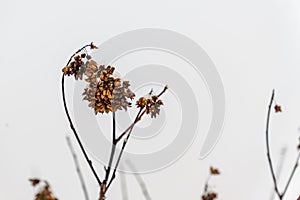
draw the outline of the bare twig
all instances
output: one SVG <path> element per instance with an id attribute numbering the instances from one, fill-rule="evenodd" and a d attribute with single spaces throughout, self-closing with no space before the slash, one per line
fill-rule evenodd
<path id="1" fill-rule="evenodd" d="M 114 169 L 112 176 L 107 186 L 108 189 L 109 187 L 114 179 L 115 179 L 116 173 L 116 171 L 120 162 L 125 146 L 129 138 L 134 126 L 134 125 L 139 121 L 137 120 L 141 118 L 141 114 L 140 114 L 142 110 L 141 108 L 137 115 L 133 124 L 130 125 L 131 129 L 126 128 L 128 129 L 129 132 L 126 139 L 124 139 L 122 147 L 117 159 Z M 119 141 L 120 140 L 115 141 L 118 143 Z M 141 113 L 143 114 L 146 112 Z M 125 133 L 127 132 L 122 132 Z"/>
<path id="2" fill-rule="evenodd" d="M 141 176 L 137 173 L 134 173 L 134 175 L 139 185 L 146 200 L 151 200 L 151 198 L 145 183 Z M 132 171 L 136 172 L 135 166 L 133 164 L 130 160 L 126 160 L 126 163 Z"/>
<path id="3" fill-rule="evenodd" d="M 274 100 L 275 92 L 274 90 L 273 90 L 271 98 L 268 109 L 267 121 L 266 128 L 266 139 L 267 155 L 270 169 L 272 177 L 274 184 L 274 188 L 277 195 L 280 200 L 282 200 L 284 197 L 290 184 L 293 177 L 298 166 L 299 161 L 300 157 L 300 151 L 297 157 L 296 162 L 290 175 L 288 180 L 282 193 L 280 193 L 278 188 L 277 181 L 274 171 L 270 154 L 269 135 L 269 125 L 271 109 Z M 276 108 L 277 104 L 275 107 Z"/>
<path id="4" fill-rule="evenodd" d="M 269 165 L 272 177 L 274 183 L 274 187 L 275 191 L 279 198 L 280 199 L 282 199 L 281 195 L 278 189 L 277 181 L 275 175 L 271 158 L 270 154 L 269 137 L 269 126 L 271 110 L 274 99 L 275 91 L 273 90 L 270 101 L 268 108 L 267 120 L 266 127 L 266 138 L 267 156 Z"/>
<path id="5" fill-rule="evenodd" d="M 82 188 L 84 195 L 86 200 L 89 200 L 89 198 L 86 186 L 84 180 L 82 173 L 80 169 L 79 163 L 77 157 L 77 156 L 74 150 L 73 146 L 69 137 L 67 135 L 66 139 L 73 158 L 76 169 L 76 171 L 78 175 Z"/>
<path id="6" fill-rule="evenodd" d="M 65 77 L 64 73 L 62 76 L 61 86 L 62 84 L 62 91 L 63 103 L 65 111 L 66 114 L 70 125 L 71 130 L 72 130 L 77 142 L 78 143 L 83 154 L 85 158 L 85 159 L 89 166 L 98 184 L 101 185 L 102 182 L 100 180 L 95 169 L 94 168 L 92 162 L 89 158 L 80 139 L 78 134 L 76 131 L 69 113 L 66 101 L 65 92 L 65 85 L 64 83 Z M 67 64 L 68 66 L 70 62 L 75 55 L 87 47 L 92 46 L 92 43 L 88 45 L 86 45 L 74 53 L 69 60 Z"/>

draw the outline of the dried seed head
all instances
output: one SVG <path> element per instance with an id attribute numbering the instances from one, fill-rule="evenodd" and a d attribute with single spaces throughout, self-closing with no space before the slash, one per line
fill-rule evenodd
<path id="1" fill-rule="evenodd" d="M 276 104 L 274 107 L 276 113 L 281 112 L 282 112 L 281 106 Z"/>
<path id="2" fill-rule="evenodd" d="M 145 107 L 146 109 L 146 114 L 150 114 L 151 118 L 156 118 L 157 114 L 158 116 L 160 112 L 160 106 L 164 104 L 163 103 L 162 100 L 158 99 L 158 96 L 154 95 L 147 98 L 145 97 L 141 97 L 136 103 L 137 107 L 142 109 L 143 108 Z"/>
<path id="3" fill-rule="evenodd" d="M 103 65 L 98 66 L 96 62 L 91 59 L 86 66 L 85 74 L 87 77 L 86 82 L 90 83 L 83 93 L 84 98 L 82 99 L 89 101 L 89 107 L 94 108 L 95 114 L 102 113 L 116 112 L 118 110 L 128 110 L 126 109 L 132 105 L 127 99 L 133 99 L 135 96 L 133 92 L 129 89 L 129 85 L 130 85 L 128 81 L 123 81 L 123 83 L 119 77 L 114 77 L 112 76 L 114 72 L 115 68 L 111 66 L 106 67 Z"/>

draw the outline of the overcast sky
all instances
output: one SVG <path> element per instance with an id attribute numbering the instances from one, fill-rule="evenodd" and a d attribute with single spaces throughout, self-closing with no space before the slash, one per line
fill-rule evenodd
<path id="1" fill-rule="evenodd" d="M 71 54 L 83 45 L 92 41 L 96 44 L 100 44 L 114 36 L 124 32 L 140 28 L 158 28 L 172 30 L 187 36 L 199 44 L 213 61 L 222 79 L 226 96 L 226 118 L 222 135 L 213 152 L 203 160 L 197 159 L 204 136 L 200 134 L 182 158 L 163 170 L 142 175 L 153 199 L 200 199 L 209 166 L 213 165 L 221 169 L 222 175 L 211 180 L 221 199 L 265 200 L 269 198 L 273 187 L 266 156 L 264 132 L 267 107 L 272 89 L 276 88 L 276 101 L 282 105 L 283 113 L 273 115 L 271 125 L 272 153 L 276 166 L 282 147 L 287 146 L 288 150 L 279 185 L 283 188 L 297 155 L 296 148 L 299 136 L 300 116 L 300 78 L 300 39 L 300 2 L 295 0 L 244 0 L 150 1 L 38 1 L 34 0 L 22 1 L 1 1 L 0 12 L 1 35 L 0 40 L 1 91 L 0 118 L 0 199 L 33 199 L 34 191 L 27 180 L 32 176 L 47 179 L 51 184 L 56 195 L 62 200 L 73 199 L 84 199 L 70 153 L 64 137 L 71 132 L 67 123 L 61 100 L 60 87 L 61 69 Z M 74 144 L 79 156 L 91 198 L 97 200 L 98 188 L 75 143 Z M 132 175 L 127 175 L 130 200 L 142 199 L 142 194 Z M 287 193 L 286 199 L 295 199 L 299 196 L 300 176 L 299 169 Z M 121 199 L 119 178 L 116 179 L 108 195 L 112 199 Z M 103 174 L 102 166 L 97 163 L 97 169 Z"/>

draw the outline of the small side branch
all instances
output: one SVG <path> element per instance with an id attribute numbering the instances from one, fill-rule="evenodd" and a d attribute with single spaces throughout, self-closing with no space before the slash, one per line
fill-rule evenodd
<path id="1" fill-rule="evenodd" d="M 70 125 L 71 130 L 72 130 L 77 142 L 78 143 L 83 154 L 85 159 L 89 166 L 98 184 L 101 185 L 102 182 L 100 180 L 93 166 L 92 162 L 89 158 L 80 139 L 78 134 L 74 126 L 71 118 L 69 112 L 67 105 L 65 94 L 65 76 L 63 73 L 62 78 L 61 84 L 62 88 L 62 94 L 64 109 L 68 120 Z M 93 43 L 86 45 L 78 50 L 72 55 L 67 63 L 68 66 L 74 56 L 81 51 L 87 47 L 89 47 L 94 48 Z"/>
<path id="2" fill-rule="evenodd" d="M 89 200 L 89 198 L 86 186 L 84 180 L 82 173 L 80 169 L 79 163 L 77 157 L 77 156 L 74 150 L 73 146 L 69 137 L 67 136 L 66 138 L 68 146 L 71 152 L 74 162 L 76 169 L 76 171 L 78 175 L 82 188 L 85 198 L 85 200 Z"/>
<path id="3" fill-rule="evenodd" d="M 266 139 L 267 155 L 270 169 L 272 177 L 274 184 L 275 191 L 279 199 L 282 200 L 284 197 L 291 182 L 293 178 L 299 163 L 300 155 L 300 151 L 298 155 L 294 166 L 288 180 L 282 193 L 279 192 L 277 181 L 274 171 L 270 154 L 269 135 L 269 127 L 270 115 L 272 106 L 274 99 L 275 94 L 274 90 L 273 90 L 271 98 L 268 109 L 267 121 L 266 128 Z M 275 108 L 276 112 L 281 112 L 281 107 L 277 105 L 275 105 Z"/>

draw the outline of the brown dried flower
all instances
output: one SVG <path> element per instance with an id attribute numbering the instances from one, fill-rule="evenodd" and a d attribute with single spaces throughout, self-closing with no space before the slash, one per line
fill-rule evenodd
<path id="1" fill-rule="evenodd" d="M 86 77 L 87 75 L 86 82 L 90 84 L 88 86 L 83 93 L 84 98 L 82 99 L 89 101 L 89 107 L 94 108 L 95 114 L 100 113 L 116 112 L 118 110 L 123 110 L 121 109 L 128 110 L 126 109 L 132 105 L 127 99 L 131 100 L 136 96 L 129 88 L 130 85 L 128 81 L 121 81 L 121 79 L 117 77 L 112 77 L 115 69 L 114 67 L 101 65 L 98 67 L 97 63 L 93 60 L 87 62 L 85 73 Z"/>
<path id="2" fill-rule="evenodd" d="M 84 62 L 82 60 L 82 56 L 78 55 L 76 55 L 73 59 L 73 60 L 69 65 L 64 67 L 62 70 L 64 74 L 65 75 L 69 76 L 73 74 L 76 80 L 81 79 L 82 79 L 83 74 L 85 70 Z"/>
<path id="3" fill-rule="evenodd" d="M 97 46 L 93 44 L 93 41 L 90 45 L 90 48 L 93 49 L 98 49 L 98 47 Z"/>
<path id="4" fill-rule="evenodd" d="M 281 106 L 276 104 L 274 107 L 276 114 L 278 112 L 282 112 Z"/>
<path id="5" fill-rule="evenodd" d="M 211 167 L 210 168 L 210 174 L 213 175 L 219 175 L 220 173 L 220 172 L 217 168 Z"/>
<path id="6" fill-rule="evenodd" d="M 50 186 L 47 181 L 42 181 L 38 179 L 34 178 L 35 179 L 29 179 L 29 180 L 34 187 L 42 183 L 43 182 L 44 184 L 39 190 L 37 194 L 35 196 L 35 200 L 58 200 L 53 194 L 51 190 Z"/>
<path id="7" fill-rule="evenodd" d="M 158 96 L 154 95 L 147 99 L 145 97 L 141 97 L 136 103 L 136 104 L 138 108 L 142 108 L 146 107 L 146 114 L 150 114 L 151 116 L 151 118 L 156 118 L 156 115 L 159 115 L 160 110 L 160 106 L 164 104 L 163 103 L 161 99 L 160 101 L 158 98 Z"/>

